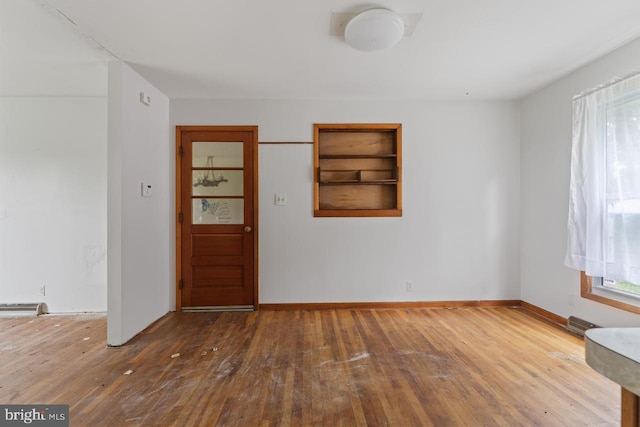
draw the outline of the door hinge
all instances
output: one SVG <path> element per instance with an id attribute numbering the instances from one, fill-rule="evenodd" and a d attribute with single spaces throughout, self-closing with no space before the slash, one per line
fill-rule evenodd
<path id="1" fill-rule="evenodd" d="M 183 215 L 181 211 L 178 215 L 178 220 L 181 225 L 183 221 Z"/>
<path id="2" fill-rule="evenodd" d="M 183 281 L 181 278 L 179 281 L 179 289 L 181 289 L 182 291 L 183 287 Z"/>
<path id="3" fill-rule="evenodd" d="M 183 155 L 183 150 L 182 146 L 179 146 L 178 149 L 178 153 L 181 158 Z"/>

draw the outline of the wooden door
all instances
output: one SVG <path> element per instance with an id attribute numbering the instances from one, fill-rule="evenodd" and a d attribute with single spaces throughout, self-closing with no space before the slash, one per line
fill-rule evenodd
<path id="1" fill-rule="evenodd" d="M 178 126 L 176 131 L 178 148 L 176 197 L 178 218 L 177 233 L 177 309 L 232 308 L 257 308 L 257 127 L 235 126 Z"/>

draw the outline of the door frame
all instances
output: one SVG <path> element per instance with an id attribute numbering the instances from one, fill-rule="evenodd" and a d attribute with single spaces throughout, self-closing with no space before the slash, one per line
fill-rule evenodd
<path id="1" fill-rule="evenodd" d="M 176 128 L 176 146 L 175 150 L 176 168 L 176 176 L 175 180 L 176 188 L 176 195 L 175 202 L 176 208 L 175 217 L 176 239 L 176 278 L 175 282 L 176 298 L 176 312 L 182 311 L 181 277 L 182 277 L 182 247 L 181 243 L 182 229 L 180 219 L 181 211 L 182 189 L 181 182 L 182 162 L 181 147 L 182 133 L 192 131 L 252 132 L 253 158 L 253 218 L 254 222 L 252 235 L 253 239 L 253 308 L 257 311 L 259 307 L 259 298 L 258 285 L 259 269 L 258 246 L 259 218 L 258 214 L 259 210 L 258 171 L 258 126 L 202 126 L 178 125 Z"/>

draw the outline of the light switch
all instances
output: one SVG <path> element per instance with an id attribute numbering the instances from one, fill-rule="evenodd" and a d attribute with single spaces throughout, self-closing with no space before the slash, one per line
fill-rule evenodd
<path id="1" fill-rule="evenodd" d="M 151 185 L 143 183 L 141 183 L 141 195 L 144 197 L 150 197 L 152 196 Z"/>
<path id="2" fill-rule="evenodd" d="M 151 98 L 143 92 L 140 92 L 139 97 L 140 95 L 140 102 L 145 105 L 148 106 L 150 106 L 151 102 Z"/>
<path id="3" fill-rule="evenodd" d="M 280 206 L 288 205 L 287 204 L 287 194 L 285 193 L 277 193 L 279 194 L 275 194 L 274 200 L 274 204 Z"/>

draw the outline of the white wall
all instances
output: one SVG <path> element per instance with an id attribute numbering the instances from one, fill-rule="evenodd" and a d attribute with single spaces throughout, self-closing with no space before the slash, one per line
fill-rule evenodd
<path id="1" fill-rule="evenodd" d="M 108 325 L 107 338 L 109 345 L 121 345 L 170 310 L 173 306 L 174 279 L 171 272 L 175 262 L 171 255 L 171 249 L 175 244 L 175 238 L 170 233 L 174 218 L 170 192 L 173 187 L 174 179 L 170 172 L 171 167 L 170 156 L 174 145 L 169 126 L 169 99 L 152 86 L 125 64 L 115 61 L 109 64 L 108 177 Z M 143 182 L 152 186 L 152 197 L 141 197 L 141 186 Z M 141 104 L 139 97 L 140 91 L 151 97 L 151 106 Z"/>
<path id="2" fill-rule="evenodd" d="M 519 139 L 519 112 L 517 102 L 455 102 L 299 100 L 171 100 L 171 125 L 259 125 L 259 141 L 312 141 L 312 123 L 398 122 L 403 124 L 403 218 L 313 218 L 313 164 L 312 145 L 259 145 L 260 217 L 260 303 L 346 302 L 484 300 L 519 299 L 519 240 L 520 218 Z M 288 193 L 288 206 L 274 206 L 274 193 Z M 414 292 L 406 292 L 406 280 L 414 281 Z"/>
<path id="3" fill-rule="evenodd" d="M 640 316 L 635 315 L 588 300 L 580 298 L 579 273 L 563 266 L 566 243 L 566 234 L 569 188 L 572 117 L 572 97 L 580 92 L 629 73 L 640 68 L 640 38 L 524 99 L 521 106 L 522 182 L 522 258 L 521 275 L 522 299 L 564 317 L 574 315 L 605 326 L 630 325 L 640 325 Z"/>
<path id="4" fill-rule="evenodd" d="M 106 169 L 107 97 L 62 97 L 0 97 L 0 303 L 46 302 L 48 312 L 106 311 Z M 45 285 L 45 296 L 40 296 L 39 288 Z"/>

